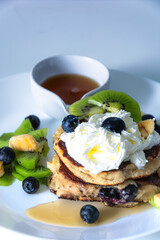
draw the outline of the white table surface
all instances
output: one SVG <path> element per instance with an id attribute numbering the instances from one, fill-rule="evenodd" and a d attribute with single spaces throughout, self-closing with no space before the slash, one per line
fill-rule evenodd
<path id="1" fill-rule="evenodd" d="M 160 81 L 160 0 L 0 0 L 0 78 L 10 75 L 22 72 L 30 71 L 37 62 L 47 57 L 62 54 L 77 54 L 92 57 L 103 62 L 110 68 L 128 72 L 141 76 Z M 39 239 L 9 231 L 0 227 L 1 239 L 27 239 Z M 154 240 L 160 238 L 160 232 L 143 238 L 137 240 Z"/>

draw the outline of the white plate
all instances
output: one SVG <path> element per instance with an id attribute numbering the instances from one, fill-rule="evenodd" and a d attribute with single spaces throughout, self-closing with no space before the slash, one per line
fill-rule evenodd
<path id="1" fill-rule="evenodd" d="M 62 240 L 66 239 L 71 240 L 96 240 L 125 238 L 130 239 L 136 237 L 144 236 L 157 231 L 160 230 L 160 212 L 154 208 L 142 213 L 122 218 L 113 223 L 106 225 L 96 227 L 76 228 L 59 227 L 45 224 L 35 221 L 25 216 L 25 210 L 38 204 L 48 202 L 56 199 L 57 198 L 44 187 L 41 188 L 38 194 L 28 195 L 22 190 L 20 182 L 17 181 L 9 187 L 0 187 L 0 225 L 6 228 L 16 231 L 34 236 L 46 238 Z M 5 132 L 14 131 L 28 114 L 37 114 L 41 119 L 41 127 L 47 127 L 50 129 L 48 137 L 51 149 L 52 149 L 52 136 L 55 129 L 59 126 L 60 122 L 50 118 L 36 109 L 31 93 L 29 78 L 29 72 L 8 77 L 0 80 L 0 100 L 1 106 L 0 111 L 0 135 Z M 143 78 L 138 77 L 125 73 L 111 70 L 111 89 L 123 91 L 135 98 L 140 104 L 144 112 L 153 114 L 157 119 L 160 118 L 159 106 L 160 98 L 160 83 Z M 54 151 L 50 150 L 49 159 L 50 159 Z"/>

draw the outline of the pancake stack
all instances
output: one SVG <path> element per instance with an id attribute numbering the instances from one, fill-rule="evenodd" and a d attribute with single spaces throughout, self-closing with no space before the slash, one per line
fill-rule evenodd
<path id="1" fill-rule="evenodd" d="M 142 169 L 137 168 L 137 166 L 129 161 L 130 160 L 122 162 L 118 169 L 115 169 L 107 171 L 102 171 L 98 173 L 94 173 L 88 170 L 75 159 L 72 158 L 68 153 L 65 142 L 60 139 L 64 131 L 61 125 L 54 134 L 53 139 L 55 154 L 51 162 L 48 162 L 48 167 L 51 169 L 52 173 L 49 179 L 49 185 L 50 191 L 56 194 L 60 198 L 85 201 L 99 201 L 109 206 L 126 207 L 133 207 L 142 202 L 148 202 L 152 196 L 160 192 L 160 145 L 157 143 L 150 149 L 144 151 L 145 157 L 148 161 Z M 133 121 L 137 123 L 141 136 L 145 139 L 151 134 L 152 134 L 155 128 L 155 123 L 154 119 L 150 119 L 142 121 L 141 116 L 140 108 L 137 102 L 125 93 L 109 90 L 105 90 L 92 96 L 76 102 L 70 106 L 70 114 L 77 116 L 80 121 L 87 121 L 93 114 L 102 114 L 108 112 L 115 112 L 121 109 L 127 112 L 130 112 Z"/>
<path id="2" fill-rule="evenodd" d="M 160 180 L 159 176 L 160 172 L 159 170 L 160 164 L 160 145 L 157 145 L 148 150 L 145 151 L 145 155 L 148 162 L 144 169 L 139 169 L 133 164 L 129 162 L 122 163 L 118 170 L 106 171 L 95 174 L 91 173 L 87 170 L 80 164 L 68 154 L 67 149 L 64 142 L 59 138 L 63 132 L 61 125 L 55 133 L 53 138 L 54 144 L 54 149 L 56 153 L 53 157 L 52 161 L 48 163 L 48 167 L 51 169 L 52 173 L 49 180 L 49 185 L 50 191 L 56 194 L 60 198 L 76 200 L 87 201 L 96 201 L 103 202 L 107 205 L 111 206 L 132 207 L 136 205 L 141 202 L 148 202 L 152 196 L 160 192 Z"/>

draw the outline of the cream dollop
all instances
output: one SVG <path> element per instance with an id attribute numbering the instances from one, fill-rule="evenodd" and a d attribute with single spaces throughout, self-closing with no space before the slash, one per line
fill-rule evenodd
<path id="1" fill-rule="evenodd" d="M 151 134 L 145 139 L 142 137 L 137 124 L 133 120 L 130 115 L 130 113 L 123 110 L 120 110 L 115 113 L 96 114 L 90 117 L 89 122 L 84 122 L 78 125 L 74 132 L 68 133 L 64 132 L 61 136 L 61 140 L 65 142 L 69 155 L 82 165 L 87 170 L 91 172 L 96 174 L 103 171 L 107 171 L 115 169 L 119 169 L 120 164 L 124 161 L 130 160 L 133 163 L 140 169 L 144 168 L 145 164 L 147 163 L 147 159 L 145 157 L 144 150 L 150 148 L 155 145 L 160 143 L 160 135 L 155 131 Z M 102 127 L 101 126 L 103 121 L 109 117 L 116 117 L 120 118 L 124 121 L 127 129 L 122 131 L 121 134 L 109 131 Z"/>

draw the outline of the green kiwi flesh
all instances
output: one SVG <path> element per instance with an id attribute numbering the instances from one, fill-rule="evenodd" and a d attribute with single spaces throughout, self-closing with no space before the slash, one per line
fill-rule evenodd
<path id="1" fill-rule="evenodd" d="M 151 205 L 158 209 L 160 209 L 160 205 L 159 207 L 154 201 L 154 196 L 152 196 L 149 202 Z"/>
<path id="2" fill-rule="evenodd" d="M 27 177 L 23 176 L 15 171 L 13 171 L 12 174 L 16 179 L 20 181 L 25 181 L 23 180 Z M 38 180 L 40 184 L 44 184 L 47 185 L 48 177 L 45 177 L 41 178 L 37 178 L 37 180 Z"/>
<path id="3" fill-rule="evenodd" d="M 2 134 L 0 137 L 0 148 L 5 147 L 3 146 L 7 146 L 8 148 L 9 144 L 9 139 L 13 136 L 15 136 L 28 133 L 29 132 L 34 130 L 31 123 L 29 119 L 25 119 L 21 124 L 16 130 L 15 132 L 7 133 Z"/>
<path id="4" fill-rule="evenodd" d="M 13 172 L 12 170 L 12 175 L 17 179 L 20 181 L 22 181 L 27 177 L 25 177 L 18 173 L 14 170 Z"/>
<path id="5" fill-rule="evenodd" d="M 78 117 L 80 118 L 78 119 L 87 119 L 93 115 L 95 114 L 99 114 L 104 113 L 104 109 L 100 108 L 102 107 L 96 106 L 94 104 L 88 103 L 88 99 L 91 97 L 87 97 L 87 98 L 82 99 L 78 101 L 77 101 L 69 106 L 69 113 L 74 115 Z"/>
<path id="6" fill-rule="evenodd" d="M 33 136 L 36 140 L 36 141 L 40 141 L 42 137 L 43 138 L 46 138 L 47 134 L 48 128 L 43 128 L 41 129 L 40 129 L 28 132 L 29 135 Z"/>
<path id="7" fill-rule="evenodd" d="M 9 146 L 9 140 L 12 136 L 23 135 L 21 134 L 26 134 L 34 130 L 31 123 L 29 119 L 25 119 L 21 124 L 16 130 L 15 132 L 7 133 L 2 134 L 0 137 L 0 148 L 4 147 L 5 146 Z"/>
<path id="8" fill-rule="evenodd" d="M 15 134 L 13 133 L 5 133 L 1 135 L 0 138 L 0 148 L 4 147 L 4 146 L 8 147 L 9 145 L 9 139 Z"/>
<path id="9" fill-rule="evenodd" d="M 19 127 L 18 127 L 14 133 L 15 136 L 18 135 L 26 134 L 29 133 L 29 132 L 34 130 L 31 123 L 29 119 L 27 119 L 23 120 L 23 121 Z"/>
<path id="10" fill-rule="evenodd" d="M 7 186 L 11 185 L 14 181 L 15 180 L 14 176 L 10 173 L 6 173 L 1 177 L 0 178 L 0 186 Z"/>
<path id="11" fill-rule="evenodd" d="M 46 157 L 49 151 L 49 148 L 48 143 L 46 138 L 47 134 L 48 128 L 42 128 L 44 129 L 40 129 L 33 131 L 29 132 L 28 134 L 33 136 L 36 140 L 37 141 L 40 143 L 40 147 L 39 152 L 43 155 L 41 156 Z"/>
<path id="12" fill-rule="evenodd" d="M 28 169 L 25 168 L 17 163 L 15 163 L 15 168 L 16 172 L 25 177 L 27 177 L 31 176 L 37 178 L 41 178 L 49 176 L 50 172 L 51 173 L 50 169 L 49 169 L 45 167 L 38 167 L 32 170 Z"/>
<path id="13" fill-rule="evenodd" d="M 19 164 L 28 169 L 35 169 L 38 161 L 39 159 L 39 153 L 37 152 L 23 152 L 15 151 L 16 156 L 16 160 Z"/>
<path id="14" fill-rule="evenodd" d="M 48 145 L 47 139 L 43 139 L 45 140 L 41 140 L 40 144 L 41 152 L 42 156 L 45 157 L 46 157 L 50 149 Z"/>
<path id="15" fill-rule="evenodd" d="M 113 112 L 113 113 L 121 109 L 131 113 L 131 116 L 135 122 L 139 122 L 141 119 L 141 113 L 139 104 L 131 97 L 125 93 L 119 91 L 109 90 L 104 90 L 100 92 L 99 92 L 92 96 L 88 98 L 88 103 L 100 107 L 106 111 L 109 112 Z"/>
<path id="16" fill-rule="evenodd" d="M 48 186 L 48 177 L 46 177 L 37 179 L 38 180 L 40 184 L 44 184 L 44 185 Z"/>

